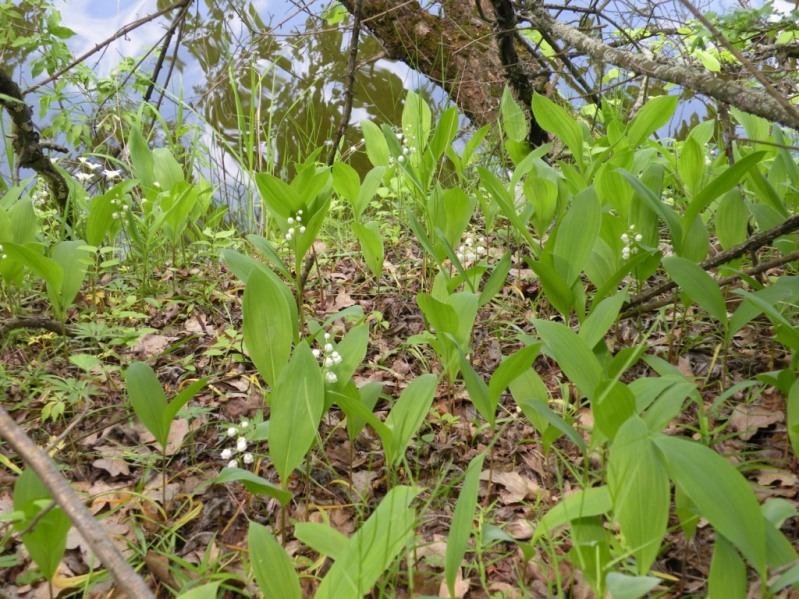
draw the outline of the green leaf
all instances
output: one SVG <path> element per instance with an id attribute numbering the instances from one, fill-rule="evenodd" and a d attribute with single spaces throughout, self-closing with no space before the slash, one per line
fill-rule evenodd
<path id="1" fill-rule="evenodd" d="M 713 556 L 708 577 L 708 599 L 745 599 L 747 595 L 747 578 L 746 565 L 730 543 L 721 535 L 715 535 Z"/>
<path id="2" fill-rule="evenodd" d="M 675 245 L 675 250 L 679 251 L 680 246 L 679 244 L 682 240 L 682 226 L 679 218 L 676 213 L 672 210 L 633 174 L 623 169 L 617 169 L 617 172 L 621 174 L 627 181 L 641 200 L 661 218 L 667 226 L 672 239 Z"/>
<path id="3" fill-rule="evenodd" d="M 249 557 L 255 579 L 261 592 L 266 597 L 277 597 L 288 599 L 302 599 L 302 593 L 298 577 L 291 560 L 281 545 L 265 527 L 255 522 L 250 522 L 248 532 L 248 547 Z"/>
<path id="4" fill-rule="evenodd" d="M 166 446 L 171 422 L 164 419 L 167 409 L 167 400 L 162 387 L 151 367 L 143 362 L 134 362 L 125 373 L 126 386 L 131 404 L 136 415 L 141 422 L 154 437 L 163 450 Z"/>
<path id="5" fill-rule="evenodd" d="M 606 514 L 612 509 L 612 498 L 607 486 L 600 486 L 581 490 L 567 496 L 545 514 L 539 521 L 534 531 L 532 542 L 535 543 L 546 535 L 551 536 L 555 529 L 574 520 Z"/>
<path id="6" fill-rule="evenodd" d="M 568 438 L 583 454 L 586 450 L 586 446 L 581 435 L 550 408 L 548 404 L 540 399 L 529 398 L 525 399 L 517 400 L 519 407 L 531 423 L 542 435 L 546 429 L 539 423 L 545 423 L 553 427 Z"/>
<path id="7" fill-rule="evenodd" d="M 736 547 L 759 573 L 765 574 L 766 559 L 764 519 L 755 496 L 748 482 L 726 459 L 707 447 L 682 438 L 659 435 L 652 440 L 661 453 L 670 477 L 698 509 L 701 516 L 708 520 L 713 527 Z"/>
<path id="8" fill-rule="evenodd" d="M 178 595 L 176 599 L 216 599 L 218 594 L 218 589 L 221 583 L 219 580 L 218 582 L 207 583 L 185 592 Z"/>
<path id="9" fill-rule="evenodd" d="M 661 579 L 649 576 L 632 576 L 617 572 L 608 572 L 606 579 L 606 587 L 612 599 L 639 599 L 648 593 L 661 583 Z"/>
<path id="10" fill-rule="evenodd" d="M 353 221 L 352 226 L 354 232 L 359 241 L 367 266 L 377 281 L 383 273 L 384 251 L 384 244 L 378 223 L 374 221 L 370 221 L 364 224 L 359 222 Z"/>
<path id="11" fill-rule="evenodd" d="M 364 140 L 367 155 L 373 166 L 388 166 L 389 162 L 389 152 L 387 143 L 380 128 L 369 120 L 364 119 L 360 122 L 361 130 Z"/>
<path id="12" fill-rule="evenodd" d="M 644 575 L 649 571 L 657 556 L 666 533 L 670 501 L 670 482 L 649 436 L 650 431 L 645 422 L 637 417 L 631 417 L 620 427 L 610 448 L 607 470 L 607 482 L 613 501 L 613 511 L 627 548 L 636 559 L 637 574 Z"/>
<path id="13" fill-rule="evenodd" d="M 705 170 L 705 154 L 702 146 L 693 138 L 691 136 L 684 142 L 682 150 L 677 160 L 677 171 L 688 195 L 693 195 L 697 193 L 703 181 Z"/>
<path id="14" fill-rule="evenodd" d="M 557 208 L 558 190 L 557 186 L 553 181 L 540 177 L 530 176 L 523 182 L 523 191 L 527 201 L 533 209 L 533 214 L 531 218 L 536 234 L 540 237 L 544 237 L 555 214 Z"/>
<path id="15" fill-rule="evenodd" d="M 458 571 L 462 565 L 473 526 L 474 514 L 477 502 L 480 476 L 485 456 L 481 454 L 471 460 L 466 469 L 464 480 L 454 511 L 446 548 L 445 561 L 445 578 L 450 596 L 455 597 L 455 584 Z"/>
<path id="16" fill-rule="evenodd" d="M 507 138 L 515 142 L 521 142 L 525 140 L 527 136 L 528 126 L 527 119 L 523 110 L 516 102 L 512 95 L 508 86 L 505 86 L 501 99 L 500 107 L 502 118 L 502 127 Z"/>
<path id="17" fill-rule="evenodd" d="M 132 163 L 134 177 L 138 179 L 145 190 L 149 190 L 153 188 L 153 184 L 155 180 L 154 173 L 154 159 L 151 151 L 139 128 L 135 126 L 130 129 L 127 147 Z"/>
<path id="18" fill-rule="evenodd" d="M 82 240 L 68 240 L 60 242 L 52 249 L 51 259 L 60 266 L 63 272 L 63 279 L 59 293 L 61 300 L 61 305 L 66 309 L 75 299 L 85 278 L 89 265 L 93 263 L 93 259 L 96 248 L 89 246 Z"/>
<path id="19" fill-rule="evenodd" d="M 271 456 L 283 484 L 286 484 L 289 476 L 305 457 L 315 441 L 324 406 L 324 384 L 321 370 L 308 345 L 303 342 L 298 344 L 288 365 L 284 368 L 271 396 L 271 413 L 269 433 L 269 446 Z"/>
<path id="20" fill-rule="evenodd" d="M 437 377 L 432 374 L 424 374 L 413 380 L 401 394 L 385 420 L 385 426 L 393 433 L 392 445 L 384 448 L 386 453 L 386 461 L 389 466 L 396 466 L 401 460 L 412 438 L 423 422 L 431 406 L 438 383 Z"/>
<path id="21" fill-rule="evenodd" d="M 593 188 L 590 187 L 575 197 L 571 206 L 558 227 L 555 236 L 553 251 L 553 267 L 565 275 L 565 283 L 571 287 L 580 275 L 589 256 L 599 233 L 602 217 L 601 207 Z"/>
<path id="22" fill-rule="evenodd" d="M 596 391 L 602 376 L 602 369 L 597 359 L 587 345 L 568 327 L 561 323 L 535 319 L 533 323 L 539 335 L 566 376 L 590 399 Z"/>
<path id="23" fill-rule="evenodd" d="M 22 537 L 23 544 L 45 578 L 50 581 L 55 575 L 66 548 L 66 538 L 72 523 L 60 507 L 56 507 L 43 514 L 40 511 L 50 504 L 52 497 L 46 486 L 31 468 L 25 468 L 15 482 L 13 496 L 13 509 L 25 513 L 25 518 L 14 523 L 14 527 L 19 531 L 27 531 Z"/>
<path id="24" fill-rule="evenodd" d="M 671 278 L 679 285 L 682 292 L 708 312 L 713 317 L 727 327 L 726 305 L 722 293 L 717 284 L 710 275 L 694 262 L 677 256 L 670 256 L 662 259 L 662 264 Z"/>
<path id="25" fill-rule="evenodd" d="M 724 195 L 715 214 L 715 231 L 722 248 L 726 250 L 743 241 L 748 237 L 749 212 L 739 190 L 733 189 Z"/>
<path id="26" fill-rule="evenodd" d="M 217 476 L 198 486 L 197 492 L 212 484 L 224 484 L 232 482 L 239 482 L 251 493 L 258 495 L 262 495 L 273 498 L 282 506 L 287 505 L 292 498 L 292 494 L 278 487 L 269 481 L 257 475 L 250 471 L 238 468 L 224 467 Z"/>
<path id="27" fill-rule="evenodd" d="M 416 517 L 414 510 L 408 507 L 420 490 L 405 486 L 398 486 L 389 491 L 374 512 L 348 542 L 322 581 L 315 595 L 315 599 L 331 599 L 343 597 L 361 597 L 368 593 L 379 578 L 401 552 L 413 530 Z"/>
<path id="28" fill-rule="evenodd" d="M 790 442 L 795 456 L 799 456 L 799 379 L 791 387 L 787 401 L 787 421 L 786 423 Z"/>
<path id="29" fill-rule="evenodd" d="M 415 146 L 419 152 L 423 151 L 431 128 L 432 115 L 429 107 L 425 101 L 420 95 L 413 91 L 408 91 L 405 100 L 401 119 L 402 123 L 402 130 L 405 137 L 405 141 L 406 145 Z"/>
<path id="30" fill-rule="evenodd" d="M 678 95 L 663 95 L 648 100 L 639 111 L 627 127 L 627 139 L 631 147 L 635 148 L 653 133 L 665 125 L 673 116 L 678 104 Z"/>
<path id="31" fill-rule="evenodd" d="M 294 536 L 313 550 L 334 560 L 343 552 L 349 542 L 349 538 L 326 524 L 315 522 L 297 522 L 295 526 Z"/>
<path id="32" fill-rule="evenodd" d="M 164 421 L 167 425 L 167 431 L 171 427 L 171 423 L 173 422 L 181 408 L 199 392 L 207 383 L 208 378 L 203 378 L 195 381 L 186 387 L 173 398 L 166 407 L 163 413 L 163 417 Z"/>
<path id="33" fill-rule="evenodd" d="M 615 321 L 627 297 L 626 290 L 604 299 L 597 305 L 593 307 L 591 313 L 581 324 L 578 333 L 578 337 L 584 341 L 589 348 L 593 348 L 603 340 L 608 331 Z"/>
<path id="34" fill-rule="evenodd" d="M 496 421 L 496 410 L 497 404 L 491 401 L 489 395 L 488 386 L 482 378 L 474 369 L 469 361 L 463 353 L 461 353 L 461 369 L 463 380 L 472 403 L 477 411 L 493 429 Z"/>
<path id="35" fill-rule="evenodd" d="M 575 119 L 562 108 L 546 97 L 535 92 L 532 102 L 532 106 L 534 117 L 541 127 L 563 141 L 575 157 L 577 165 L 581 165 L 583 161 L 583 145 L 584 141 L 582 129 Z"/>
<path id="36" fill-rule="evenodd" d="M 571 288 L 567 283 L 562 273 L 552 266 L 545 262 L 536 261 L 526 256 L 527 263 L 538 277 L 546 299 L 565 318 L 569 317 L 575 301 L 574 295 Z"/>
<path id="37" fill-rule="evenodd" d="M 493 299 L 503 288 L 512 264 L 511 252 L 506 252 L 498 262 L 494 266 L 490 276 L 484 285 L 478 299 L 478 307 L 482 307 Z"/>
<path id="38" fill-rule="evenodd" d="M 533 362 L 539 353 L 541 348 L 541 343 L 534 343 L 519 350 L 502 361 L 491 377 L 488 388 L 489 398 L 495 410 L 503 393 L 515 380 L 529 371 Z"/>
<path id="39" fill-rule="evenodd" d="M 356 221 L 360 219 L 360 214 L 357 210 L 358 198 L 360 193 L 361 183 L 357 171 L 346 163 L 340 162 L 336 162 L 332 167 L 332 182 L 334 191 L 349 203 Z"/>
<path id="40" fill-rule="evenodd" d="M 438 161 L 451 144 L 458 132 L 459 128 L 459 114 L 456 106 L 451 106 L 440 115 L 437 125 L 429 146 L 435 161 Z"/>
<path id="41" fill-rule="evenodd" d="M 286 295 L 280 288 L 284 283 L 267 276 L 259 270 L 252 270 L 246 283 L 242 304 L 243 316 L 243 336 L 246 350 L 264 380 L 270 387 L 274 388 L 289 359 L 294 333 L 292 329 L 292 315 L 286 300 Z"/>

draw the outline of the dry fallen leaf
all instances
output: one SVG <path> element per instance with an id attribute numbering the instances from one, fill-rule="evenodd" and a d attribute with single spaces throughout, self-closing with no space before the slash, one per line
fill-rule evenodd
<path id="1" fill-rule="evenodd" d="M 541 491 L 540 487 L 533 481 L 515 472 L 494 472 L 492 479 L 495 484 L 502 487 L 499 492 L 501 500 L 506 504 L 519 503 L 527 498 L 537 496 Z M 484 470 L 480 476 L 480 480 L 489 481 L 489 470 Z"/>
<path id="2" fill-rule="evenodd" d="M 759 405 L 751 405 L 749 406 L 736 406 L 730 418 L 730 423 L 734 430 L 739 432 L 739 436 L 742 440 L 746 441 L 752 438 L 759 430 L 784 421 L 785 417 L 784 413 L 780 411 L 771 410 Z"/>

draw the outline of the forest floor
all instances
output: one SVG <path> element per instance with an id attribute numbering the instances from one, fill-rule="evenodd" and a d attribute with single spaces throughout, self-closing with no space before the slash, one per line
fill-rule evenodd
<path id="1" fill-rule="evenodd" d="M 238 483 L 209 484 L 225 465 L 226 428 L 269 418 L 262 383 L 242 349 L 241 283 L 221 265 L 211 262 L 151 274 L 160 284 L 155 296 L 134 302 L 136 282 L 116 276 L 88 286 L 68 316 L 75 336 L 66 339 L 37 330 L 16 330 L 3 339 L 0 354 L 3 402 L 38 445 L 45 446 L 64 432 L 52 454 L 125 555 L 148 577 L 160 597 L 170 597 L 196 580 L 226 579 L 227 597 L 256 595 L 243 564 L 250 520 L 278 530 L 282 511 L 276 500 L 250 493 Z M 288 486 L 294 498 L 287 506 L 288 522 L 326 522 L 346 536 L 351 535 L 393 484 L 420 485 L 416 547 L 373 596 L 447 596 L 443 582 L 444 553 L 457 492 L 449 484 L 477 454 L 490 448 L 479 492 L 480 547 L 468 553 L 457 588 L 466 597 L 549 597 L 555 588 L 572 597 L 591 597 L 590 588 L 567 558 L 567 544 L 538 545 L 526 556 L 517 543 L 530 540 L 538 518 L 567 494 L 596 482 L 606 456 L 593 454 L 588 462 L 563 438 L 548 449 L 508 395 L 502 399 L 498 433 L 492 437 L 461 388 L 442 384 L 425 423 L 407 453 L 407 467 L 388 472 L 378 437 L 367 426 L 352 444 L 336 407 L 325 415 L 316 448 Z M 755 320 L 733 340 L 734 353 L 717 353 L 717 331 L 698 314 L 674 314 L 671 307 L 615 324 L 606 340 L 610 352 L 644 342 L 649 353 L 668 359 L 685 376 L 698 382 L 704 404 L 691 403 L 672 428 L 681 435 L 696 429 L 700 410 L 716 441 L 716 448 L 744 470 L 761 500 L 777 496 L 796 504 L 799 480 L 785 425 L 785 398 L 771 387 L 752 397 L 742 388 L 734 401 L 719 402 L 719 396 L 738 382 L 778 369 L 788 357 L 774 345 L 768 320 Z M 306 313 L 320 322 L 343 309 L 359 305 L 370 325 L 369 351 L 354 381 L 380 381 L 386 398 L 396 398 L 415 375 L 439 369 L 430 348 L 407 343 L 426 326 L 414 299 L 420 288 L 421 257 L 412 253 L 389 256 L 378 293 L 360 265 L 346 252 L 335 254 L 319 246 L 320 269 L 312 274 L 305 300 Z M 531 272 L 514 268 L 500 296 L 480 311 L 474 333 L 472 366 L 487 379 L 503 357 L 520 346 L 519 335 L 534 335 L 530 320 L 554 315 L 540 298 Z M 153 438 L 131 413 L 125 391 L 123 368 L 136 359 L 152 364 L 169 398 L 196 378 L 209 377 L 209 384 L 184 409 L 172 427 L 168 447 L 167 510 L 161 509 L 160 453 Z M 675 518 L 655 570 L 662 578 L 661 597 L 703 596 L 712 554 L 712 534 L 702 521 L 695 537 L 687 543 Z M 48 585 L 36 576 L 19 540 L 7 530 L 2 543 L 0 586 L 10 596 L 37 599 L 49 596 Z M 581 404 L 553 361 L 539 355 L 535 368 L 587 441 L 592 424 L 591 409 Z M 56 581 L 63 598 L 80 586 L 94 567 L 86 544 L 73 528 Z M 303 594 L 311 596 L 329 562 L 290 537 L 285 546 L 302 573 Z M 0 466 L 0 513 L 12 510 L 14 474 Z M 264 444 L 252 448 L 257 475 L 278 482 Z M 17 301 L 27 314 L 46 310 L 37 294 Z M 87 596 L 100 597 L 111 588 L 111 580 L 99 580 Z M 351 323 L 339 319 L 328 329 L 338 339 Z M 374 410 L 382 420 L 391 403 L 383 398 Z M 799 533 L 791 524 L 786 535 L 795 542 Z M 17 459 L 3 447 L 4 456 L 14 464 Z"/>

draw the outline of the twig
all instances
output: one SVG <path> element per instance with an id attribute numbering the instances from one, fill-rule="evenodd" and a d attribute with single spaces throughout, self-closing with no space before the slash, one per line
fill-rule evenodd
<path id="1" fill-rule="evenodd" d="M 357 56 L 359 45 L 359 39 L 361 27 L 361 8 L 362 0 L 355 0 L 353 15 L 353 25 L 351 35 L 346 75 L 345 77 L 344 104 L 340 120 L 333 139 L 333 143 L 327 161 L 327 165 L 332 166 L 335 160 L 340 142 L 344 135 L 348 126 L 351 116 L 354 93 L 354 89 L 355 77 L 357 69 Z"/>
<path id="2" fill-rule="evenodd" d="M 17 317 L 6 320 L 0 327 L 0 339 L 13 330 L 21 328 L 42 328 L 60 335 L 67 336 L 73 336 L 74 334 L 71 330 L 58 320 L 42 317 Z"/>
<path id="3" fill-rule="evenodd" d="M 668 281 L 660 285 L 634 297 L 627 305 L 627 309 L 621 314 L 620 319 L 630 318 L 659 308 L 674 302 L 672 297 L 661 298 L 650 301 L 646 301 L 678 286 L 672 281 Z M 782 265 L 799 259 L 799 250 L 759 264 L 743 271 L 741 275 L 734 275 L 716 280 L 719 286 L 726 286 L 739 280 L 744 276 L 755 276 Z M 750 248 L 746 247 L 737 255 L 727 258 L 722 263 L 736 259 L 747 252 Z M 711 266 L 706 266 L 706 261 L 699 265 L 706 270 L 722 264 L 718 263 Z M 718 254 L 715 258 L 743 246 L 748 242 L 745 242 L 728 251 Z M 751 246 L 751 248 L 761 247 L 761 245 Z M 646 299 L 640 299 L 646 294 Z"/>
<path id="4" fill-rule="evenodd" d="M 191 0 L 179 0 L 179 1 L 157 12 L 137 20 L 125 26 L 119 30 L 113 35 L 97 45 L 92 49 L 86 52 L 52 75 L 44 80 L 26 89 L 23 96 L 57 79 L 70 70 L 107 46 L 141 26 L 166 14 L 176 9 L 185 7 L 193 1 Z"/>
<path id="5" fill-rule="evenodd" d="M 144 581 L 130 566 L 115 546 L 105 534 L 101 526 L 81 501 L 79 497 L 63 477 L 50 457 L 31 440 L 2 406 L 0 406 L 0 436 L 6 440 L 9 445 L 37 474 L 58 504 L 87 542 L 94 553 L 110 572 L 122 592 L 132 599 L 154 599 L 154 596 Z"/>

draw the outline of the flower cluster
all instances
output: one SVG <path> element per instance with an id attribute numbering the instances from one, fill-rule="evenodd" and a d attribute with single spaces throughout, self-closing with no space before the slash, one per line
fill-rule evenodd
<path id="1" fill-rule="evenodd" d="M 415 146 L 403 132 L 397 132 L 396 135 L 401 144 L 401 153 L 396 158 L 396 163 L 403 164 L 408 159 L 414 156 L 417 150 Z M 389 167 L 394 165 L 395 161 L 394 157 L 389 157 Z"/>
<path id="2" fill-rule="evenodd" d="M 628 260 L 631 256 L 636 254 L 638 250 L 638 244 L 642 241 L 643 237 L 640 233 L 635 233 L 635 225 L 631 224 L 627 232 L 623 233 L 620 238 L 625 245 L 622 249 L 621 256 L 623 260 Z"/>
<path id="3" fill-rule="evenodd" d="M 332 384 L 336 383 L 338 379 L 336 375 L 332 370 L 333 367 L 341 363 L 342 359 L 340 355 L 334 348 L 331 342 L 331 335 L 325 332 L 324 337 L 325 342 L 322 349 L 313 349 L 313 354 L 321 363 L 323 367 L 325 379 L 327 383 Z"/>
<path id="4" fill-rule="evenodd" d="M 110 203 L 114 206 L 118 206 L 118 211 L 114 211 L 112 214 L 112 218 L 115 220 L 120 218 L 125 215 L 129 208 L 127 204 L 123 200 L 119 199 L 112 199 Z"/>
<path id="5" fill-rule="evenodd" d="M 248 465 L 253 463 L 254 459 L 253 453 L 247 452 L 248 443 L 247 439 L 243 436 L 250 424 L 247 420 L 243 420 L 238 427 L 234 426 L 230 426 L 226 432 L 227 437 L 231 439 L 236 437 L 236 443 L 235 448 L 225 448 L 221 453 L 221 458 L 228 462 L 227 467 L 233 468 L 238 467 L 238 461 L 237 454 L 242 454 L 241 458 L 244 464 Z"/>
<path id="6" fill-rule="evenodd" d="M 476 239 L 476 243 L 473 236 L 467 236 L 463 243 L 458 248 L 456 254 L 457 259 L 465 266 L 470 265 L 482 258 L 487 253 L 486 246 L 486 238 L 481 236 Z"/>
<path id="7" fill-rule="evenodd" d="M 79 157 L 78 160 L 80 163 L 88 172 L 79 172 L 74 175 L 75 178 L 84 183 L 92 180 L 96 175 L 98 170 L 102 168 L 101 165 L 94 163 L 83 157 Z M 104 169 L 99 172 L 110 181 L 122 178 L 122 170 L 114 170 Z"/>
<path id="8" fill-rule="evenodd" d="M 4 248 L 2 244 L 0 244 L 0 260 L 5 259 L 7 258 L 7 254 L 4 252 Z"/>
<path id="9" fill-rule="evenodd" d="M 289 217 L 287 221 L 290 227 L 284 237 L 286 241 L 291 241 L 296 234 L 304 234 L 307 228 L 302 223 L 303 210 L 299 209 L 294 217 Z"/>

